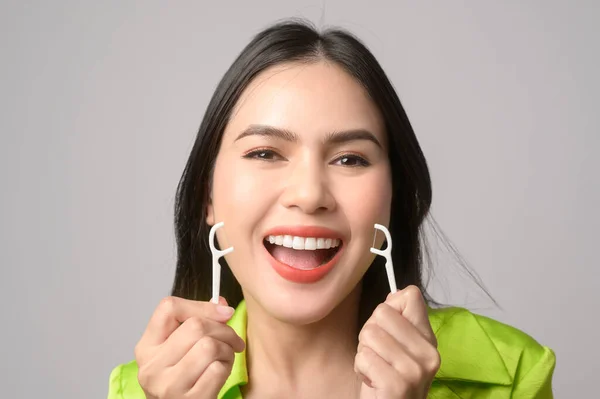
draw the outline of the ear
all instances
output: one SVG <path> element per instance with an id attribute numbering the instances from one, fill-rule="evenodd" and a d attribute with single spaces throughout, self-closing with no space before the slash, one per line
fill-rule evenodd
<path id="1" fill-rule="evenodd" d="M 212 195 L 210 195 L 210 196 L 207 203 L 206 210 L 206 222 L 209 226 L 213 226 L 215 224 L 214 209 L 212 202 Z"/>

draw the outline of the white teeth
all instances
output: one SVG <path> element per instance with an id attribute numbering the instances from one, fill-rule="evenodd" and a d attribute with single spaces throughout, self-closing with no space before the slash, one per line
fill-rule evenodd
<path id="1" fill-rule="evenodd" d="M 318 238 L 316 241 L 317 250 L 318 249 L 324 249 L 325 247 L 325 239 L 323 238 Z"/>
<path id="2" fill-rule="evenodd" d="M 305 246 L 305 239 L 304 239 L 300 237 L 293 237 L 293 249 L 300 250 L 304 250 Z"/>
<path id="3" fill-rule="evenodd" d="M 287 235 L 280 235 L 276 236 L 270 235 L 266 239 L 269 243 L 295 249 L 296 250 L 305 250 L 328 249 L 338 247 L 341 243 L 341 239 L 339 239 L 308 237 L 303 237 Z"/>
<path id="4" fill-rule="evenodd" d="M 316 250 L 317 248 L 317 239 L 315 238 L 307 238 L 305 239 L 304 248 L 306 250 Z"/>
<path id="5" fill-rule="evenodd" d="M 282 245 L 285 247 L 289 248 L 293 248 L 293 240 L 292 236 L 288 235 L 284 235 L 286 236 L 283 236 L 283 241 Z"/>

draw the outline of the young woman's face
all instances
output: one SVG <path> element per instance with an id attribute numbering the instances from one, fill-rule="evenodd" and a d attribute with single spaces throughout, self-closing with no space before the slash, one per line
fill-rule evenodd
<path id="1" fill-rule="evenodd" d="M 225 222 L 217 234 L 221 248 L 234 246 L 234 252 L 227 256 L 228 264 L 242 287 L 245 298 L 256 302 L 273 316 L 292 323 L 305 324 L 319 320 L 324 317 L 355 289 L 375 257 L 369 250 L 373 243 L 375 223 L 389 225 L 391 200 L 391 173 L 387 152 L 388 144 L 382 117 L 360 84 L 338 67 L 330 63 L 321 62 L 307 65 L 290 64 L 269 69 L 256 78 L 244 92 L 235 108 L 224 134 L 215 165 L 211 204 L 207 208 L 208 224 Z M 379 233 L 377 246 L 384 240 Z"/>

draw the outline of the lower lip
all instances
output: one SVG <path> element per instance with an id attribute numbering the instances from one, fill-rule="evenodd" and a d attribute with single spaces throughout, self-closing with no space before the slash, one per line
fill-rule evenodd
<path id="1" fill-rule="evenodd" d="M 304 270 L 294 268 L 275 259 L 263 245 L 264 250 L 271 265 L 278 274 L 285 279 L 292 282 L 305 284 L 314 283 L 320 280 L 328 274 L 338 262 L 342 252 L 343 252 L 344 246 L 342 245 L 333 258 L 326 263 L 314 269 Z"/>

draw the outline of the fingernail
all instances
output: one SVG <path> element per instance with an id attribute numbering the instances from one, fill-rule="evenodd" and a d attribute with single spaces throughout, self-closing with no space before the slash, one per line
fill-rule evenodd
<path id="1" fill-rule="evenodd" d="M 233 315 L 234 311 L 234 310 L 232 307 L 220 305 L 218 306 L 217 307 L 217 312 L 222 315 L 227 316 L 229 317 Z"/>

